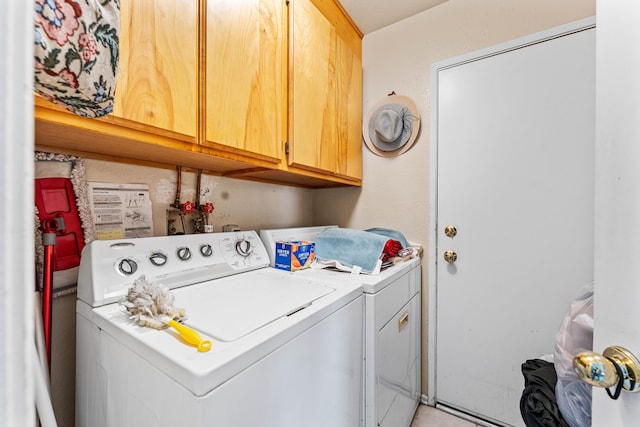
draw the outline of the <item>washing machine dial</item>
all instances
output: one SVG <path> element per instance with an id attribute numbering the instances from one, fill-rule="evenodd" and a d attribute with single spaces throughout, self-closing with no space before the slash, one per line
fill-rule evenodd
<path id="1" fill-rule="evenodd" d="M 244 238 L 240 239 L 235 242 L 235 249 L 237 253 L 241 256 L 246 258 L 250 256 L 252 252 L 252 248 L 251 243 L 250 241 Z"/>
<path id="2" fill-rule="evenodd" d="M 163 266 L 167 263 L 168 259 L 167 255 L 159 251 L 155 252 L 153 252 L 149 257 L 149 261 L 155 266 Z"/>
<path id="3" fill-rule="evenodd" d="M 207 257 L 209 257 L 213 255 L 213 249 L 211 245 L 209 244 L 202 244 L 199 249 L 202 256 Z"/>
<path id="4" fill-rule="evenodd" d="M 176 250 L 176 254 L 178 258 L 182 261 L 186 261 L 190 259 L 191 257 L 191 250 L 187 247 L 180 247 Z"/>
<path id="5" fill-rule="evenodd" d="M 137 271 L 138 267 L 138 266 L 137 262 L 132 259 L 128 258 L 124 258 L 119 261 L 117 265 L 117 268 L 120 273 L 125 275 L 127 276 L 132 275 Z"/>
<path id="6" fill-rule="evenodd" d="M 220 233 L 219 245 L 220 253 L 228 265 L 234 269 L 240 269 L 255 266 L 265 262 L 265 255 L 261 249 L 263 247 L 260 239 L 254 231 L 246 231 L 244 232 L 236 232 Z"/>

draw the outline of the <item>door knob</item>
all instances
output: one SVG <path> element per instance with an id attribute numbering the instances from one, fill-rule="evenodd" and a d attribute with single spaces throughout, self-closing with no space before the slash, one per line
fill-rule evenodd
<path id="1" fill-rule="evenodd" d="M 446 250 L 444 253 L 444 260 L 448 263 L 452 264 L 453 262 L 454 264 L 457 259 L 457 254 L 455 251 L 451 250 Z"/>
<path id="2" fill-rule="evenodd" d="M 576 373 L 582 381 L 593 386 L 607 388 L 608 395 L 616 400 L 621 389 L 631 392 L 637 392 L 640 388 L 640 362 L 637 357 L 625 348 L 618 346 L 613 346 L 605 349 L 602 355 L 592 352 L 582 352 L 575 356 L 573 360 L 573 366 Z M 609 392 L 608 387 L 617 386 L 616 394 L 614 396 Z"/>
<path id="3" fill-rule="evenodd" d="M 457 235 L 457 229 L 455 226 L 451 225 L 447 225 L 444 230 L 446 236 L 452 238 Z"/>

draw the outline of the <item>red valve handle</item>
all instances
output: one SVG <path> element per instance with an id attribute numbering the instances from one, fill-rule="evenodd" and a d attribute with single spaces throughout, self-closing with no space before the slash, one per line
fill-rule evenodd
<path id="1" fill-rule="evenodd" d="M 213 204 L 214 203 L 208 202 L 204 204 L 203 209 L 204 212 L 210 214 L 214 211 L 215 208 Z"/>
<path id="2" fill-rule="evenodd" d="M 193 202 L 189 201 L 186 201 L 182 206 L 182 212 L 189 214 L 192 212 L 193 212 L 194 208 L 195 207 Z"/>

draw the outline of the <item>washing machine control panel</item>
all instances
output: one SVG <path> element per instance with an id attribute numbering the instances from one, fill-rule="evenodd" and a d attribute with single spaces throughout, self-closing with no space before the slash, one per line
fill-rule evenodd
<path id="1" fill-rule="evenodd" d="M 238 269 L 257 264 L 260 265 L 268 265 L 269 259 L 263 243 L 256 233 L 252 232 L 236 232 L 232 233 L 227 233 L 220 243 L 220 245 L 225 261 L 235 269 Z"/>
<path id="2" fill-rule="evenodd" d="M 149 280 L 157 282 L 169 288 L 185 286 L 265 267 L 269 265 L 269 259 L 263 243 L 255 231 L 238 231 L 236 232 L 193 234 L 130 239 L 94 241 L 87 245 L 81 259 L 78 283 L 78 298 L 92 305 L 97 306 L 116 301 L 126 293 L 134 280 L 143 275 Z"/>

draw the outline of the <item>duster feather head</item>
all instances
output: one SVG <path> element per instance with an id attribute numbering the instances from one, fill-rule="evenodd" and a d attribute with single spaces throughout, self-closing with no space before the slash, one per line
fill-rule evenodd
<path id="1" fill-rule="evenodd" d="M 150 282 L 143 275 L 136 279 L 129 289 L 127 295 L 120 299 L 119 303 L 125 306 L 131 315 L 130 318 L 142 326 L 146 326 L 158 329 L 163 329 L 167 327 L 166 320 L 167 317 L 177 321 L 181 321 L 185 319 L 185 310 L 174 306 L 175 297 L 168 288 L 159 284 Z"/>

